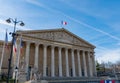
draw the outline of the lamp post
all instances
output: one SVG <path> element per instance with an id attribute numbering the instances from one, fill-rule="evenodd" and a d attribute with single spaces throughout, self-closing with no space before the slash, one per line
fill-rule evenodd
<path id="1" fill-rule="evenodd" d="M 13 46 L 16 34 L 16 24 L 18 24 L 19 22 L 20 26 L 24 26 L 24 23 L 21 21 L 17 21 L 16 17 L 15 19 L 10 18 L 6 20 L 7 23 L 11 23 L 11 21 L 14 25 L 14 29 L 13 33 L 9 33 L 12 35 L 12 40 L 11 49 L 10 56 L 8 60 L 9 61 L 8 68 L 8 72 L 7 83 L 9 83 L 10 74 L 11 70 L 11 64 L 13 51 Z"/>

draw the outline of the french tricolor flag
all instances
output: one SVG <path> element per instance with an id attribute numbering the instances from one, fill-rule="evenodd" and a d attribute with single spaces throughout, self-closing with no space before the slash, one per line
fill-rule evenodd
<path id="1" fill-rule="evenodd" d="M 20 40 L 20 51 L 22 54 L 23 42 L 22 37 Z"/>
<path id="2" fill-rule="evenodd" d="M 100 83 L 115 83 L 115 80 L 101 80 Z"/>
<path id="3" fill-rule="evenodd" d="M 17 51 L 16 39 L 15 37 L 13 45 L 13 51 L 15 55 Z"/>
<path id="4" fill-rule="evenodd" d="M 63 25 L 67 25 L 67 22 L 65 21 L 61 21 L 62 26 Z"/>
<path id="5" fill-rule="evenodd" d="M 105 83 L 115 83 L 115 81 L 113 80 L 105 80 Z"/>

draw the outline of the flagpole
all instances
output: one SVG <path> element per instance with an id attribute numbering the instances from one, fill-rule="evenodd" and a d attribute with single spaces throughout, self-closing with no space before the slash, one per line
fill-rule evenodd
<path id="1" fill-rule="evenodd" d="M 16 66 L 18 69 L 19 62 L 19 58 L 20 50 L 19 52 L 20 48 L 20 44 L 17 49 L 16 60 Z"/>
<path id="2" fill-rule="evenodd" d="M 63 29 L 66 24 L 67 26 L 67 22 L 65 21 L 61 21 L 61 26 Z"/>
<path id="3" fill-rule="evenodd" d="M 16 82 L 18 78 L 18 72 L 19 66 L 19 62 L 20 50 L 21 38 L 21 36 L 19 40 L 18 39 L 19 43 L 16 44 L 18 44 L 16 54 L 16 58 L 15 56 L 14 63 L 15 63 L 14 66 L 14 70 L 13 77 L 15 80 Z M 16 41 L 17 43 L 17 40 Z M 17 70 L 17 71 L 16 72 L 16 70 Z"/>
<path id="4" fill-rule="evenodd" d="M 1 75 L 1 71 L 3 60 L 4 53 L 5 49 L 5 45 L 6 41 L 5 41 L 4 42 L 2 52 L 1 60 L 0 65 L 0 73 Z M 6 33 L 5 35 L 5 40 L 6 40 Z M 7 34 L 7 29 L 6 32 Z"/>

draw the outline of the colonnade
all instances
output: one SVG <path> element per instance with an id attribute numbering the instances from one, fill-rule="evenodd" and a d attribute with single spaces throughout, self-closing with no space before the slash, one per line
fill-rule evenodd
<path id="1" fill-rule="evenodd" d="M 58 50 L 57 55 L 58 53 L 58 75 L 59 77 L 63 77 L 63 68 L 62 64 L 65 64 L 65 76 L 68 77 L 84 77 L 82 76 L 87 77 L 93 77 L 93 76 L 95 72 L 95 67 L 94 56 L 94 52 L 91 52 L 91 51 L 77 48 L 65 47 L 58 45 L 57 46 L 51 45 L 42 44 L 43 46 L 43 57 L 42 61 L 43 59 L 42 75 L 43 77 L 47 77 L 47 58 L 48 60 L 47 55 L 48 57 L 47 52 L 47 47 L 50 46 L 51 50 L 50 49 L 51 53 L 50 51 L 51 59 L 50 57 L 51 61 L 50 64 L 51 68 L 50 73 L 51 71 L 51 77 L 56 77 L 55 64 L 56 61 L 55 60 L 56 54 L 55 56 L 55 51 L 56 47 Z M 35 47 L 34 50 L 35 48 L 34 59 L 34 67 L 39 68 L 39 64 L 42 64 L 40 63 L 39 62 L 39 50 L 40 50 L 39 48 L 41 44 L 37 43 L 35 43 Z M 27 70 L 29 65 L 30 51 L 31 48 L 30 47 L 31 43 L 30 42 L 26 42 L 25 58 L 26 68 L 26 72 Z M 65 62 L 63 62 L 62 57 L 63 57 L 62 53 L 62 49 L 64 49 L 64 52 Z M 72 76 L 71 74 L 72 72 Z M 69 60 L 70 59 L 72 60 Z"/>

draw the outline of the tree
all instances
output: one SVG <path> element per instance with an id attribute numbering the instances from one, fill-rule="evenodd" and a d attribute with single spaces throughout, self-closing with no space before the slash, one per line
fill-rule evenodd
<path id="1" fill-rule="evenodd" d="M 96 70 L 99 71 L 100 69 L 100 62 L 99 64 L 97 60 L 96 63 Z"/>

